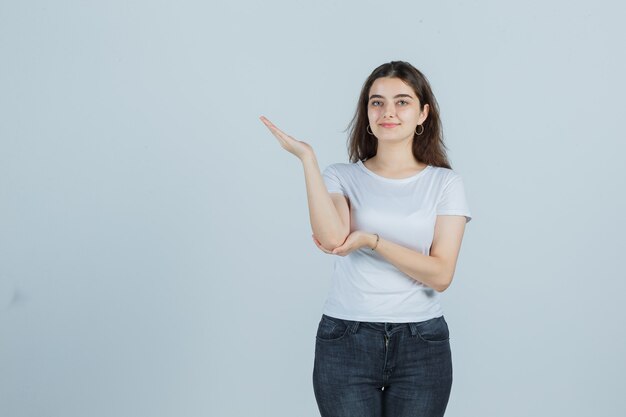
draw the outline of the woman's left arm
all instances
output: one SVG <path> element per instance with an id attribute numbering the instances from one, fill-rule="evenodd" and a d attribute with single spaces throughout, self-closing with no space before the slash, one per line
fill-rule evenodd
<path id="1" fill-rule="evenodd" d="M 465 228 L 466 220 L 465 216 L 453 215 L 438 215 L 435 226 L 434 236 L 429 255 L 425 255 L 416 251 L 387 240 L 380 238 L 375 251 L 400 270 L 414 279 L 440 292 L 448 288 L 453 278 Z M 371 233 L 363 233 L 363 238 L 367 247 L 372 248 L 376 245 L 376 236 Z"/>
<path id="2" fill-rule="evenodd" d="M 358 230 L 353 231 L 346 239 L 344 243 L 331 251 L 323 247 L 314 235 L 312 236 L 318 248 L 328 254 L 345 256 L 351 252 L 362 247 L 374 248 L 385 259 L 410 277 L 441 293 L 448 288 L 453 278 L 465 228 L 466 217 L 458 215 L 438 215 L 436 221 L 433 240 L 429 255 L 425 255 L 409 248 L 381 238 L 376 245 L 376 235 Z"/>

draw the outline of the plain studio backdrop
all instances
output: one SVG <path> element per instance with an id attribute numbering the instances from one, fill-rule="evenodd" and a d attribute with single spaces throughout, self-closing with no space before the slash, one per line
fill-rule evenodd
<path id="1" fill-rule="evenodd" d="M 453 284 L 443 295 L 444 311 L 450 327 L 455 379 L 446 416 L 625 416 L 626 339 L 625 224 L 624 121 L 625 73 L 623 10 L 620 2 L 527 1 L 523 2 L 319 1 L 220 2 L 146 1 L 2 1 L 0 9 L 0 415 L 8 417 L 47 416 L 319 416 L 311 384 L 316 331 L 335 259 L 317 249 L 311 237 L 303 169 L 297 158 L 284 150 L 257 117 L 265 115 L 289 134 L 314 146 L 321 169 L 334 162 L 347 162 L 346 133 L 363 82 L 376 66 L 392 60 L 407 60 L 426 74 L 439 101 L 451 166 L 462 175 L 473 219 L 467 226 Z"/>

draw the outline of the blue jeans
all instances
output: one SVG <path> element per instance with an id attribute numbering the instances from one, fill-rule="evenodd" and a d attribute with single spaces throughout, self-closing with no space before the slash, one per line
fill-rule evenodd
<path id="1" fill-rule="evenodd" d="M 321 417 L 426 417 L 443 416 L 448 402 L 452 383 L 452 368 L 448 326 L 443 316 L 420 322 L 400 323 L 365 322 L 344 320 L 322 314 L 316 336 L 313 382 L 315 396 Z"/>

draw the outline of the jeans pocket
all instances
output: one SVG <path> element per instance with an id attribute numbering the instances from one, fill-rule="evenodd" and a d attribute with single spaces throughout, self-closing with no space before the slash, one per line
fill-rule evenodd
<path id="1" fill-rule="evenodd" d="M 417 323 L 417 335 L 424 341 L 430 343 L 444 343 L 449 341 L 449 331 L 447 323 L 444 317 L 440 316 L 426 321 Z"/>
<path id="2" fill-rule="evenodd" d="M 317 341 L 328 342 L 337 341 L 343 339 L 348 332 L 349 328 L 348 324 L 344 321 L 337 318 L 333 318 L 323 314 L 318 326 L 316 337 Z"/>

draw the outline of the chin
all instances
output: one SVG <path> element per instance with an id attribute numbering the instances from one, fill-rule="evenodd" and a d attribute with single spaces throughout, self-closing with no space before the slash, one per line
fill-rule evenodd
<path id="1" fill-rule="evenodd" d="M 389 141 L 400 141 L 406 138 L 406 135 L 399 135 L 395 133 L 387 132 L 389 133 L 384 133 L 376 136 L 380 139 L 388 140 Z"/>

